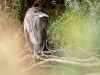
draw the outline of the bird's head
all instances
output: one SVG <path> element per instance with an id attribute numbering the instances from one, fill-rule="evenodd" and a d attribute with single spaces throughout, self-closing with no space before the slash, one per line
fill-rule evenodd
<path id="1" fill-rule="evenodd" d="M 33 13 L 35 15 L 39 17 L 50 17 L 48 15 L 42 12 L 41 12 L 40 8 L 36 7 L 32 7 L 31 10 Z"/>

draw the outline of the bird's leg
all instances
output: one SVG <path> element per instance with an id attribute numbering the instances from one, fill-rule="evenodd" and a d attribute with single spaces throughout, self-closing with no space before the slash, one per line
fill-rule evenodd
<path id="1" fill-rule="evenodd" d="M 43 55 L 41 56 L 47 56 L 43 53 L 44 47 L 45 46 L 44 44 L 40 53 Z"/>
<path id="2" fill-rule="evenodd" d="M 33 57 L 37 56 L 36 55 L 36 49 L 34 44 L 34 53 Z"/>
<path id="3" fill-rule="evenodd" d="M 41 51 L 42 56 L 44 56 L 46 55 L 42 52 L 44 51 Z"/>
<path id="4" fill-rule="evenodd" d="M 37 51 L 37 47 L 38 46 L 34 45 L 34 53 L 33 58 L 39 58 L 39 57 L 36 52 Z"/>
<path id="5" fill-rule="evenodd" d="M 42 46 L 41 44 L 42 47 L 40 51 L 40 52 L 42 56 L 46 56 L 43 52 L 45 46 L 45 42 Z"/>

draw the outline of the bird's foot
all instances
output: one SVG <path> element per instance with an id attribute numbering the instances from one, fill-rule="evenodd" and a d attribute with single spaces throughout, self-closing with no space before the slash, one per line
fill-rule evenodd
<path id="1" fill-rule="evenodd" d="M 41 57 L 40 56 L 36 54 L 32 56 L 34 60 L 36 57 L 37 59 Z"/>
<path id="2" fill-rule="evenodd" d="M 41 55 L 42 57 L 46 57 L 47 55 L 42 52 L 41 51 Z"/>

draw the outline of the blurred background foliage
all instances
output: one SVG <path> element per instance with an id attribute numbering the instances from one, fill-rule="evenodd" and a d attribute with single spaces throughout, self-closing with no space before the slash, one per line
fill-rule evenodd
<path id="1" fill-rule="evenodd" d="M 97 59 L 99 59 L 100 58 L 99 53 L 100 55 L 100 0 L 7 0 L 7 2 L 4 1 L 6 0 L 1 0 L 0 4 L 1 6 L 0 21 L 0 32 L 2 36 L 1 38 L 0 36 L 0 43 L 1 57 L 3 52 L 5 56 L 5 51 L 8 52 L 8 57 L 9 55 L 9 50 L 11 50 L 11 54 L 15 51 L 19 53 L 20 53 L 20 51 L 24 49 L 23 47 L 25 46 L 25 42 L 22 42 L 24 40 L 25 41 L 23 31 L 23 22 L 26 11 L 33 5 L 36 6 L 41 6 L 41 10 L 47 14 L 49 15 L 48 26 L 47 34 L 48 38 L 47 38 L 49 42 L 49 46 L 48 47 L 53 50 L 57 50 L 59 51 L 55 54 L 58 56 L 66 57 L 70 59 L 72 56 L 75 60 L 75 58 L 89 58 L 93 57 Z M 99 67 L 100 66 L 90 67 L 83 67 L 72 65 L 66 64 L 68 65 L 57 63 L 53 63 L 51 64 L 55 65 L 55 69 L 53 66 L 53 71 L 51 67 L 48 71 L 44 69 L 43 70 L 43 75 L 48 75 L 50 74 L 45 73 L 49 71 L 53 75 L 76 75 L 90 75 L 87 73 L 100 72 Z M 6 69 L 4 65 L 2 69 Z M 7 34 L 6 38 L 4 39 L 5 36 Z M 13 55 L 15 56 L 17 54 L 13 54 L 12 57 Z M 8 47 L 10 49 L 7 51 Z M 2 60 L 1 65 L 3 62 Z M 10 42 L 8 41 L 9 39 L 10 41 Z M 42 74 L 41 71 L 40 74 Z M 6 2 L 6 7 L 5 5 Z M 2 14 L 3 11 L 3 16 Z M 17 47 L 14 46 L 16 46 L 17 44 Z M 15 49 L 12 48 L 14 47 Z M 92 63 L 94 62 L 93 60 Z M 1 68 L 0 69 L 2 72 Z"/>

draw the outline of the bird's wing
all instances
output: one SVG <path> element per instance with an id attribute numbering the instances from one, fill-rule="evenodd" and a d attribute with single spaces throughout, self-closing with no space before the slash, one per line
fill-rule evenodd
<path id="1" fill-rule="evenodd" d="M 29 34 L 30 39 L 33 44 L 40 44 L 42 42 L 41 31 L 41 27 L 39 23 L 40 21 L 38 20 L 40 19 L 36 17 L 38 16 L 26 16 L 24 20 L 24 31 L 26 28 Z"/>
<path id="2" fill-rule="evenodd" d="M 25 29 L 24 32 L 27 42 L 29 46 L 31 52 L 33 52 L 34 48 L 34 46 L 31 41 L 29 35 L 28 31 Z"/>
<path id="3" fill-rule="evenodd" d="M 45 18 L 44 17 L 41 19 L 42 23 L 42 37 L 41 50 L 43 51 L 46 46 L 46 36 L 47 26 L 47 22 Z"/>

